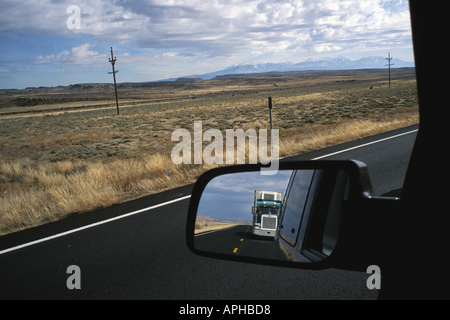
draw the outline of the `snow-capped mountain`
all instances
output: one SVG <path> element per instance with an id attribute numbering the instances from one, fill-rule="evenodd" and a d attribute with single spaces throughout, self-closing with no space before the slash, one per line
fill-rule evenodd
<path id="1" fill-rule="evenodd" d="M 233 65 L 225 69 L 218 71 L 201 75 L 187 76 L 183 78 L 201 78 L 205 80 L 213 79 L 217 76 L 235 74 L 239 74 L 260 73 L 276 71 L 281 72 L 292 71 L 315 70 L 334 70 L 357 69 L 386 68 L 387 61 L 385 57 L 378 56 L 366 57 L 353 61 L 342 56 L 338 56 L 340 57 L 332 58 L 308 59 L 302 62 L 295 64 L 289 62 L 277 63 L 246 63 Z M 396 58 L 395 58 L 391 60 L 392 68 L 410 67 L 414 67 L 414 62 L 406 62 Z"/>
<path id="2" fill-rule="evenodd" d="M 248 73 L 260 72 L 283 71 L 292 69 L 293 64 L 288 62 L 283 63 L 259 63 L 241 64 L 237 64 L 229 67 L 219 72 L 227 72 L 227 74 Z"/>

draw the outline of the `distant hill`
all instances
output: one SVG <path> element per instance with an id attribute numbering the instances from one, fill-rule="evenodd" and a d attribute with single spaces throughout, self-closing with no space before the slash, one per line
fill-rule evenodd
<path id="1" fill-rule="evenodd" d="M 217 218 L 213 218 L 208 216 L 201 215 L 197 215 L 197 221 L 213 222 L 226 223 L 242 225 L 250 225 L 253 223 L 249 220 L 242 219 L 236 220 L 222 220 Z"/>
<path id="2" fill-rule="evenodd" d="M 194 78 L 208 80 L 225 75 L 261 73 L 270 72 L 304 71 L 309 70 L 333 70 L 362 69 L 386 68 L 386 58 L 380 56 L 366 57 L 353 61 L 341 56 L 336 58 L 308 59 L 302 62 L 296 64 L 288 62 L 278 63 L 255 63 L 237 64 L 222 70 L 210 73 L 199 75 L 185 76 L 183 77 L 184 81 L 189 78 Z M 391 62 L 393 68 L 415 67 L 414 62 L 406 62 L 394 57 Z M 167 79 L 164 81 L 174 81 L 179 79 L 177 78 L 173 78 Z"/>

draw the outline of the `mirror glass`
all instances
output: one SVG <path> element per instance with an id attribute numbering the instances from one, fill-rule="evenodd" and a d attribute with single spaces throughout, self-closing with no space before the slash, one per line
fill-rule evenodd
<path id="1" fill-rule="evenodd" d="M 280 170 L 274 175 L 261 175 L 259 171 L 226 174 L 215 177 L 206 186 L 201 196 L 198 207 L 195 226 L 194 245 L 197 250 L 231 255 L 301 262 L 317 261 L 327 257 L 333 251 L 338 238 L 341 213 L 347 201 L 349 186 L 348 174 L 342 170 L 302 169 L 304 170 Z"/>

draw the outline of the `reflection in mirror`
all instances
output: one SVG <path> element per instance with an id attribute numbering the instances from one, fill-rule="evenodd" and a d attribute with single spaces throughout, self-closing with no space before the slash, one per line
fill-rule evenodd
<path id="1" fill-rule="evenodd" d="M 309 169 L 305 170 L 280 170 L 275 175 L 263 176 L 259 171 L 234 173 L 217 176 L 208 183 L 202 194 L 198 208 L 195 226 L 194 246 L 197 250 L 224 254 L 280 260 L 304 262 L 318 261 L 328 256 L 333 250 L 336 244 L 339 232 L 340 214 L 348 196 L 348 174 L 341 170 L 322 170 Z"/>
<path id="2" fill-rule="evenodd" d="M 292 171 L 278 171 L 277 175 L 263 176 L 257 171 L 230 174 L 219 176 L 210 181 L 202 194 L 197 213 L 195 245 L 196 249 L 204 251 L 244 255 L 246 256 L 267 258 L 272 249 L 273 239 L 277 224 L 273 220 L 277 221 L 280 214 L 282 196 L 290 178 Z M 263 232 L 272 232 L 265 237 Z"/>

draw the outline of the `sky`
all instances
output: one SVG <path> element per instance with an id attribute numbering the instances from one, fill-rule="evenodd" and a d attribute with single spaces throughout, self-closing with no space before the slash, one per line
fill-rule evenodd
<path id="1" fill-rule="evenodd" d="M 414 62 L 408 2 L 404 0 L 376 0 L 372 1 L 356 0 L 146 0 L 139 1 L 123 0 L 32 0 L 3 0 L 0 12 L 0 89 L 66 85 L 79 83 L 112 82 L 111 65 L 108 61 L 111 55 L 110 46 L 114 48 L 118 82 L 133 82 L 150 81 L 218 71 L 235 64 L 262 62 L 289 62 L 296 63 L 315 58 L 343 56 L 351 60 L 377 55 L 386 56 L 388 51 L 395 57 L 405 61 Z"/>
<path id="2" fill-rule="evenodd" d="M 251 221 L 253 217 L 251 211 L 254 199 L 254 191 L 257 190 L 281 192 L 285 192 L 288 183 L 293 170 L 279 170 L 276 174 L 269 176 L 265 175 L 261 175 L 260 171 L 235 173 L 219 176 L 210 181 L 203 191 L 200 201 L 197 214 L 225 220 L 236 220 L 243 219 Z"/>

